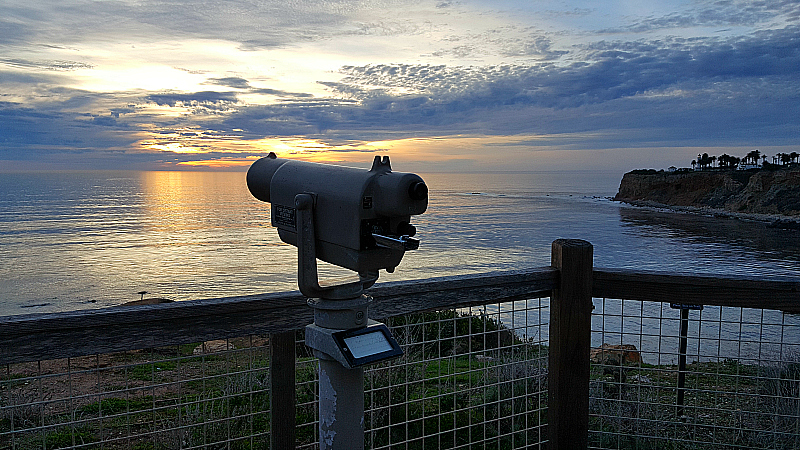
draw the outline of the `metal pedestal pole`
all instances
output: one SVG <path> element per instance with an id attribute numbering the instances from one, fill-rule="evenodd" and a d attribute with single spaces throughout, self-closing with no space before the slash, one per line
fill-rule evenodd
<path id="1" fill-rule="evenodd" d="M 319 360 L 319 438 L 320 450 L 364 450 L 364 399 L 363 368 L 359 367 L 351 369 L 345 367 L 325 352 L 314 342 L 309 343 L 307 330 L 307 344 L 311 344 L 315 355 Z M 372 298 L 366 295 L 362 295 L 355 298 L 338 300 L 322 299 L 308 299 L 309 305 L 314 308 L 315 326 L 340 331 L 364 327 L 367 323 L 368 305 Z"/>
<path id="2" fill-rule="evenodd" d="M 325 357 L 320 357 L 319 362 L 319 438 L 320 450 L 364 450 L 364 407 L 363 368 L 346 369 L 339 362 Z"/>

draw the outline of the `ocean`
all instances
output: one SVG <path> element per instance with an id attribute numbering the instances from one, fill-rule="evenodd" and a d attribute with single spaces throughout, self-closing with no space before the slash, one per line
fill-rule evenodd
<path id="1" fill-rule="evenodd" d="M 275 230 L 269 226 L 269 205 L 254 199 L 246 188 L 244 172 L 172 172 L 92 171 L 70 172 L 1 173 L 0 182 L 0 315 L 9 315 L 100 308 L 140 299 L 138 292 L 175 301 L 296 290 L 296 248 L 281 243 Z M 616 192 L 622 173 L 577 171 L 473 174 L 420 174 L 430 187 L 429 211 L 413 218 L 421 244 L 419 250 L 408 252 L 394 274 L 381 273 L 381 282 L 544 266 L 549 265 L 551 241 L 560 238 L 582 238 L 594 244 L 595 266 L 733 275 L 800 275 L 800 231 L 773 229 L 761 223 L 635 208 L 609 200 Z M 347 274 L 339 269 L 323 265 L 320 273 L 326 277 Z"/>

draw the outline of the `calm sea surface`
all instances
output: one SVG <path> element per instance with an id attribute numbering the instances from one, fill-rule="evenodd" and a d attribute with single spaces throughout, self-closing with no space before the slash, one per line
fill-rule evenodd
<path id="1" fill-rule="evenodd" d="M 253 199 L 245 186 L 245 173 L 153 172 L 59 172 L 55 173 L 2 173 L 0 182 L 0 315 L 76 310 L 111 306 L 138 299 L 138 291 L 148 291 L 147 296 L 183 300 L 296 290 L 296 249 L 281 243 L 269 223 L 269 205 Z M 419 278 L 549 265 L 551 241 L 558 238 L 581 238 L 595 244 L 595 266 L 746 275 L 800 275 L 800 232 L 770 229 L 763 224 L 635 209 L 605 199 L 616 192 L 621 174 L 588 172 L 499 174 L 421 174 L 430 187 L 429 211 L 413 220 L 422 243 L 418 251 L 408 253 L 394 274 L 381 273 L 381 281 Z M 341 275 L 338 269 L 325 267 L 324 275 Z"/>

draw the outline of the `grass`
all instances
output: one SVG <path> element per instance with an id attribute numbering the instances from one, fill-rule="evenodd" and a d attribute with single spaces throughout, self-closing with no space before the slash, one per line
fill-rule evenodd
<path id="1" fill-rule="evenodd" d="M 131 367 L 128 371 L 128 375 L 131 379 L 152 382 L 156 377 L 158 372 L 165 371 L 170 371 L 175 369 L 177 365 L 176 361 L 162 361 L 160 362 L 137 365 Z"/>
<path id="2" fill-rule="evenodd" d="M 485 449 L 502 449 L 523 448 L 540 442 L 540 425 L 544 420 L 543 415 L 546 348 L 523 341 L 492 317 L 445 312 L 418 314 L 393 319 L 391 325 L 395 327 L 395 335 L 401 343 L 412 343 L 401 360 L 380 365 L 370 371 L 366 378 L 368 440 L 372 447 L 433 448 L 449 448 L 462 446 Z"/>
<path id="3" fill-rule="evenodd" d="M 48 450 L 66 448 L 94 443 L 98 441 L 97 436 L 91 430 L 86 427 L 82 427 L 70 430 L 68 429 L 61 429 L 47 434 L 44 441 L 44 448 Z"/>
<path id="4" fill-rule="evenodd" d="M 602 448 L 640 449 L 700 449 L 704 450 L 738 448 L 800 449 L 800 371 L 795 371 L 796 363 L 787 363 L 780 367 L 741 363 L 735 359 L 715 362 L 692 363 L 687 366 L 683 408 L 677 407 L 677 388 L 678 370 L 676 366 L 614 366 L 610 372 L 607 367 L 593 364 L 591 375 L 591 400 L 590 445 Z M 619 372 L 625 372 L 624 382 L 620 382 Z"/>

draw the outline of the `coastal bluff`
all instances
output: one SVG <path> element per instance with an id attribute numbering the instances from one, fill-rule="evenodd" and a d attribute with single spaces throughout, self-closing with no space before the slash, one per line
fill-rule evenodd
<path id="1" fill-rule="evenodd" d="M 634 170 L 623 175 L 615 200 L 637 205 L 705 208 L 711 208 L 733 213 L 779 215 L 800 218 L 800 167 L 772 170 L 738 170 L 718 171 L 714 170 L 669 172 L 650 170 Z"/>

